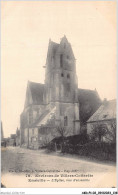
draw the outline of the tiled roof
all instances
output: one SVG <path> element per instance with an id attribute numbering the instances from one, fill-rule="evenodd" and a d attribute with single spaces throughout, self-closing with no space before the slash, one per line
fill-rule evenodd
<path id="1" fill-rule="evenodd" d="M 80 89 L 79 87 L 78 92 L 78 97 L 80 108 L 80 121 L 82 122 L 86 122 L 93 114 L 100 106 L 101 104 L 102 103 L 100 98 L 96 90 Z"/>
<path id="2" fill-rule="evenodd" d="M 44 88 L 44 84 L 37 83 L 31 82 L 29 82 L 29 86 L 31 93 L 34 106 L 35 105 L 43 104 L 43 98 Z"/>
<path id="3" fill-rule="evenodd" d="M 114 100 L 116 99 L 104 102 L 103 103 L 95 113 L 91 116 L 87 122 L 99 121 L 103 120 L 107 120 L 116 118 L 116 100 Z"/>

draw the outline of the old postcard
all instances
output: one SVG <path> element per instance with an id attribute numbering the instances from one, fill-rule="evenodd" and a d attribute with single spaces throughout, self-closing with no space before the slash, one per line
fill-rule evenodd
<path id="1" fill-rule="evenodd" d="M 116 158 L 116 100 L 116 1 L 1 1 L 1 87 L 1 170 L 1 187 L 4 188 L 117 188 Z"/>

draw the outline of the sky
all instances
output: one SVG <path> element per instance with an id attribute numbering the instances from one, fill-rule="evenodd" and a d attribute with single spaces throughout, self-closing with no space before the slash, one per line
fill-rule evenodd
<path id="1" fill-rule="evenodd" d="M 45 74 L 45 70 L 43 67 L 46 62 L 46 58 L 49 40 L 50 38 L 55 42 L 59 43 L 61 38 L 65 35 L 71 44 L 76 60 L 76 64 L 78 80 L 78 87 L 88 89 L 97 90 L 101 99 L 107 98 L 108 100 L 116 98 L 116 1 L 72 1 L 52 1 L 16 1 L 2 1 L 1 4 L 1 118 L 3 125 L 4 136 L 7 137 L 16 131 L 16 128 L 20 126 L 20 115 L 23 110 L 25 100 L 26 90 L 28 80 L 35 82 L 44 83 Z"/>

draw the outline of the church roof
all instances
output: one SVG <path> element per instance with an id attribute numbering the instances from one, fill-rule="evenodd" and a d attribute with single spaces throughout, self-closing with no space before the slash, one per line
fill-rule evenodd
<path id="1" fill-rule="evenodd" d="M 31 127 L 37 127 L 54 125 L 53 122 L 55 115 L 56 109 L 55 105 L 51 110 L 47 110 L 47 108 L 44 112 L 36 122 L 28 126 Z"/>
<path id="2" fill-rule="evenodd" d="M 115 119 L 116 117 L 116 100 L 114 99 L 115 100 L 105 101 L 103 103 L 95 113 L 91 116 L 87 122 L 91 122 L 105 120 Z"/>
<path id="3" fill-rule="evenodd" d="M 52 122 L 55 116 L 56 108 L 57 107 L 54 107 L 48 112 L 47 113 L 42 119 L 43 120 L 39 120 L 37 124 L 38 128 L 40 126 L 50 125 L 48 126 L 52 125 Z"/>
<path id="4" fill-rule="evenodd" d="M 86 122 L 93 114 L 100 106 L 101 104 L 102 103 L 100 98 L 96 90 L 80 89 L 79 87 L 78 92 L 78 97 L 80 108 L 80 121 L 82 122 Z"/>
<path id="5" fill-rule="evenodd" d="M 44 88 L 44 84 L 39 83 L 29 82 L 29 86 L 31 93 L 33 104 L 36 105 L 43 104 L 43 98 Z"/>

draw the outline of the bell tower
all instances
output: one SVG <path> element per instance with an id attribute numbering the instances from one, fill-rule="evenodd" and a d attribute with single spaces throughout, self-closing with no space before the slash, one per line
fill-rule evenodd
<path id="1" fill-rule="evenodd" d="M 80 132 L 79 113 L 78 91 L 78 81 L 76 73 L 76 62 L 71 46 L 66 37 L 65 35 L 62 39 L 61 39 L 60 44 L 58 44 L 50 40 L 49 41 L 48 51 L 47 56 L 46 64 L 45 81 L 45 95 L 44 99 L 46 104 L 48 105 L 52 105 L 52 104 L 56 106 L 56 113 L 55 120 L 59 122 L 55 123 L 60 126 L 60 123 L 73 131 L 74 132 L 70 132 L 68 129 L 69 135 L 77 134 Z"/>
<path id="2" fill-rule="evenodd" d="M 77 101 L 77 92 L 78 86 L 76 72 L 76 61 L 70 44 L 65 36 L 61 39 L 61 40 L 60 44 L 55 43 L 50 40 L 49 43 L 47 58 L 46 65 L 46 73 L 45 77 L 46 91 L 46 100 L 47 104 L 51 102 L 56 102 L 73 103 Z"/>

